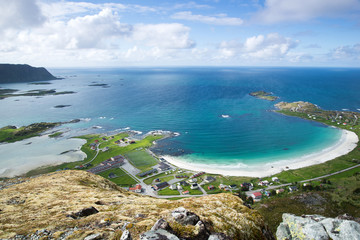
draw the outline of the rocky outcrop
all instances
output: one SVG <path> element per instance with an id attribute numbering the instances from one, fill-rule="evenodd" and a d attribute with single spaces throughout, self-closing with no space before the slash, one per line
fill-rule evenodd
<path id="1" fill-rule="evenodd" d="M 337 218 L 328 218 L 318 215 L 305 215 L 300 217 L 290 214 L 285 213 L 283 216 L 283 221 L 277 229 L 276 236 L 278 240 L 289 240 L 296 239 L 311 240 L 309 239 L 318 240 L 326 240 L 333 239 L 331 240 L 352 239 L 360 240 L 360 224 L 354 221 Z"/>
<path id="2" fill-rule="evenodd" d="M 262 217 L 257 211 L 246 207 L 240 198 L 231 194 L 218 194 L 195 198 L 189 198 L 178 200 L 164 200 L 125 191 L 113 183 L 99 176 L 83 171 L 74 171 L 68 170 L 48 174 L 37 177 L 24 179 L 22 183 L 12 185 L 0 191 L 0 239 L 37 239 L 43 237 L 50 239 L 82 239 L 86 238 L 117 239 L 140 239 L 153 239 L 157 236 L 163 236 L 169 239 L 184 239 L 188 240 L 203 239 L 224 240 L 233 239 L 274 239 Z M 88 211 L 80 211 L 88 208 L 95 205 L 96 211 L 91 211 L 91 215 L 84 216 Z M 8 199 L 25 200 L 18 205 Z M 76 218 L 66 217 L 73 214 Z"/>
<path id="3" fill-rule="evenodd" d="M 45 68 L 41 67 L 38 68 L 34 67 L 24 64 L 25 65 L 17 64 L 0 64 L 0 83 L 4 83 L 25 82 L 40 81 L 53 80 L 58 79 L 48 72 Z"/>

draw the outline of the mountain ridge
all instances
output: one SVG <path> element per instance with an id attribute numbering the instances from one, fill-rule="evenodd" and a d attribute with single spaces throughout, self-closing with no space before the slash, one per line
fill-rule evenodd
<path id="1" fill-rule="evenodd" d="M 43 67 L 33 67 L 27 64 L 0 64 L 0 83 L 9 83 L 30 82 L 39 81 L 54 80 L 59 79 L 54 76 Z"/>

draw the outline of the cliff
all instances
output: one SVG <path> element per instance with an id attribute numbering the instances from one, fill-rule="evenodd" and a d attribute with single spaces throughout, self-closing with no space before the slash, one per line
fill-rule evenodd
<path id="1" fill-rule="evenodd" d="M 244 206 L 241 199 L 231 194 L 220 194 L 195 198 L 188 198 L 180 200 L 164 200 L 128 192 L 123 190 L 113 183 L 99 176 L 82 171 L 72 171 L 68 170 L 44 175 L 35 178 L 25 179 L 20 183 L 9 186 L 0 192 L 0 238 L 17 239 L 27 239 L 45 236 L 50 239 L 118 239 L 123 235 L 131 234 L 132 239 L 151 239 L 150 235 L 155 233 L 159 235 L 164 233 L 176 236 L 180 239 L 274 239 L 260 214 L 256 211 Z"/>
<path id="2" fill-rule="evenodd" d="M 27 65 L 13 64 L 0 64 L 0 83 L 5 83 L 24 82 L 41 81 L 58 79 L 55 77 L 45 69 L 46 68 L 40 67 L 38 68 Z"/>

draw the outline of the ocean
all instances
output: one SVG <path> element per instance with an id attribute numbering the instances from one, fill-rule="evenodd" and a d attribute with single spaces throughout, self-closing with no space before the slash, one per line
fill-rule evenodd
<path id="1" fill-rule="evenodd" d="M 280 101 L 309 101 L 324 109 L 360 111 L 360 69 L 342 68 L 312 68 L 212 67 L 190 68 L 171 68 L 63 69 L 48 69 L 51 73 L 65 79 L 49 81 L 50 85 L 31 85 L 26 83 L 0 84 L 2 88 L 18 89 L 22 91 L 37 89 L 55 89 L 59 91 L 75 91 L 75 94 L 39 97 L 13 97 L 0 100 L 0 126 L 13 125 L 20 126 L 38 122 L 48 122 L 67 121 L 80 118 L 81 122 L 62 126 L 67 132 L 65 138 L 91 132 L 98 133 L 118 132 L 127 129 L 145 132 L 156 130 L 165 130 L 181 133 L 178 137 L 160 141 L 153 150 L 157 153 L 181 156 L 182 161 L 205 164 L 216 164 L 244 166 L 263 164 L 314 153 L 332 145 L 340 139 L 342 131 L 315 122 L 282 115 L 274 112 L 274 104 Z M 248 93 L 259 90 L 270 92 L 281 98 L 273 102 L 251 97 Z M 58 105 L 71 105 L 63 108 L 54 108 Z M 0 164 L 6 156 L 1 156 Z"/>

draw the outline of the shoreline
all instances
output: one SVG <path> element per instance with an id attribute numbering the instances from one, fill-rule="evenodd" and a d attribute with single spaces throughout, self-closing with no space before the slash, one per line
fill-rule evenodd
<path id="1" fill-rule="evenodd" d="M 297 169 L 326 162 L 347 154 L 357 147 L 357 144 L 359 140 L 358 136 L 352 131 L 342 129 L 342 134 L 341 139 L 331 146 L 318 152 L 306 155 L 301 157 L 290 159 L 282 159 L 278 161 L 269 163 L 253 165 L 247 165 L 240 163 L 236 166 L 231 165 L 201 164 L 192 163 L 181 159 L 181 157 L 175 157 L 167 155 L 160 156 L 170 163 L 178 167 L 195 171 L 203 171 L 207 173 L 231 176 L 260 177 L 266 177 L 291 169 Z"/>
<path id="2" fill-rule="evenodd" d="M 0 177 L 10 178 L 19 176 L 39 167 L 49 166 L 61 164 L 67 162 L 71 162 L 83 160 L 87 155 L 81 151 L 81 147 L 86 141 L 82 139 L 68 138 L 57 139 L 48 137 L 48 134 L 27 139 L 13 143 L 0 144 L 0 155 L 5 156 L 3 161 L 0 162 Z M 60 154 L 66 151 L 70 151 L 65 154 Z"/>

